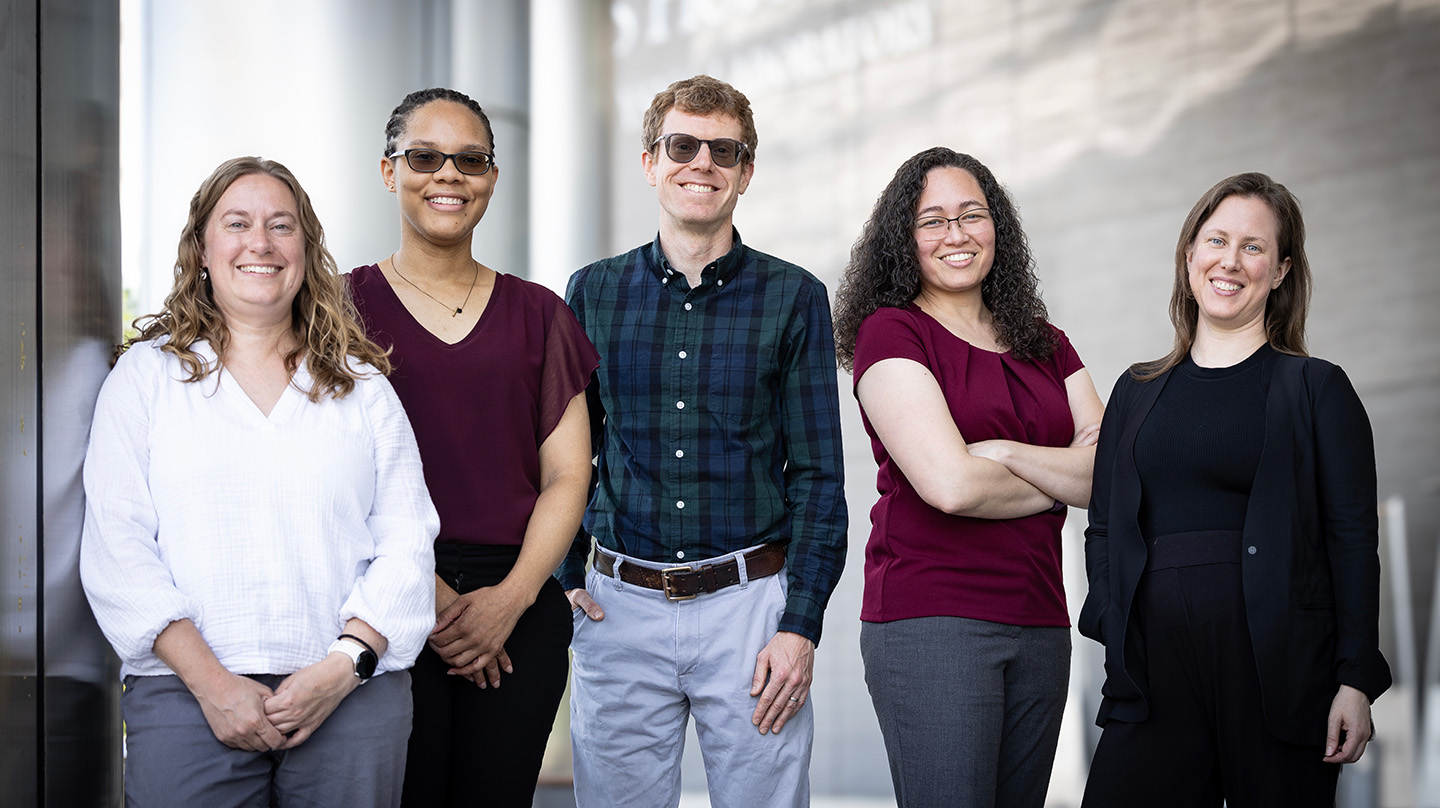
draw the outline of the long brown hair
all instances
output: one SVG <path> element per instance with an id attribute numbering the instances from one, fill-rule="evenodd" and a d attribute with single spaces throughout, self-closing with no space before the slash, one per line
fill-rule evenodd
<path id="1" fill-rule="evenodd" d="M 1312 285 L 1311 273 L 1305 251 L 1305 230 L 1299 202 L 1287 188 L 1263 173 L 1247 172 L 1226 178 L 1207 191 L 1190 211 L 1182 228 L 1175 251 L 1175 268 L 1169 312 L 1175 331 L 1172 351 L 1164 357 L 1131 365 L 1130 375 L 1138 381 L 1150 381 L 1178 364 L 1189 354 L 1195 340 L 1199 309 L 1189 285 L 1187 254 L 1204 224 L 1224 200 L 1232 196 L 1257 199 L 1267 205 L 1277 220 L 1277 256 L 1279 261 L 1291 260 L 1290 269 L 1278 287 L 1268 294 L 1265 312 L 1265 328 L 1268 341 L 1275 350 L 1298 356 L 1307 356 L 1305 330 Z"/>
<path id="2" fill-rule="evenodd" d="M 160 349 L 177 357 L 189 374 L 185 382 L 200 382 L 216 369 L 191 347 L 198 341 L 207 341 L 223 364 L 229 334 L 223 315 L 214 300 L 209 280 L 202 278 L 205 229 L 223 193 L 239 178 L 260 173 L 283 182 L 294 196 L 305 241 L 305 265 L 302 281 L 291 307 L 291 330 L 298 346 L 285 356 L 285 365 L 293 375 L 303 355 L 315 384 L 306 393 L 312 402 L 325 395 L 343 399 L 364 374 L 352 368 L 350 358 L 367 363 L 385 375 L 391 371 L 387 353 L 367 337 L 360 326 L 348 288 L 324 242 L 324 232 L 308 195 L 289 169 L 277 162 L 254 157 L 237 157 L 222 163 L 201 185 L 190 201 L 189 215 L 179 241 L 174 284 L 160 312 L 139 318 L 133 323 L 139 334 L 121 347 L 122 351 L 134 343 L 169 336 Z"/>

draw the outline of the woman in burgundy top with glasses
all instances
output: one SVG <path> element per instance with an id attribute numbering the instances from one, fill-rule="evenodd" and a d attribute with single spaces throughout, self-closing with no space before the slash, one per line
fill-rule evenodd
<path id="1" fill-rule="evenodd" d="M 499 176 L 490 122 L 477 102 L 453 90 L 433 89 L 413 92 L 394 110 L 387 125 L 381 178 L 400 203 L 401 247 L 380 263 L 358 268 L 349 275 L 357 308 L 371 338 L 392 349 L 393 382 L 417 435 L 427 485 L 442 521 L 436 545 L 436 625 L 412 673 L 415 714 L 404 783 L 404 804 L 417 806 L 458 805 L 530 806 L 545 745 L 566 683 L 571 625 L 567 600 L 552 575 L 579 527 L 590 479 L 589 427 L 583 393 L 599 358 L 562 300 L 546 288 L 490 269 L 471 258 L 473 230 L 483 216 Z"/>
<path id="2" fill-rule="evenodd" d="M 871 512 L 873 526 L 866 550 L 861 645 L 865 676 L 887 748 L 898 804 L 904 808 L 950 805 L 1040 807 L 1044 803 L 1068 685 L 1070 640 L 1060 561 L 1060 536 L 1066 504 L 1083 506 L 1088 500 L 1095 438 L 1103 408 L 1089 376 L 1064 334 L 1047 323 L 1030 252 L 1013 202 L 988 169 L 972 157 L 938 146 L 907 159 L 883 192 L 853 252 L 837 295 L 835 322 L 840 365 L 853 371 L 857 396 L 878 466 L 879 500 Z"/>

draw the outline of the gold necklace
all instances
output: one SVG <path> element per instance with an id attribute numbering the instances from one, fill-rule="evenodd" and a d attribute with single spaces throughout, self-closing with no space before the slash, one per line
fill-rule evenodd
<path id="1" fill-rule="evenodd" d="M 392 267 L 397 275 L 408 284 L 427 297 L 448 309 L 451 307 L 413 282 L 402 273 L 398 265 L 398 253 L 391 255 Z M 474 266 L 474 273 L 470 287 L 464 300 L 460 306 L 454 307 L 452 318 L 457 316 L 463 312 L 463 307 L 467 305 L 478 279 L 478 272 L 480 265 L 472 258 Z"/>

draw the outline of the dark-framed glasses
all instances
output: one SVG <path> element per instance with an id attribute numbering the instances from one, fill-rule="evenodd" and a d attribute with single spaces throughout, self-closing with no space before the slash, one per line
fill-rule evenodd
<path id="1" fill-rule="evenodd" d="M 685 133 L 670 133 L 656 138 L 651 145 L 664 141 L 666 153 L 671 160 L 680 163 L 690 163 L 699 153 L 701 145 L 709 145 L 711 162 L 719 167 L 727 168 L 736 166 L 750 149 L 746 144 L 738 140 L 727 138 L 704 140 Z"/>
<path id="2" fill-rule="evenodd" d="M 914 225 L 919 237 L 926 240 L 938 240 L 944 238 L 949 232 L 951 223 L 958 225 L 962 232 L 973 234 L 993 225 L 993 218 L 988 208 L 973 208 L 963 212 L 956 217 L 926 216 L 916 219 Z"/>
<path id="3" fill-rule="evenodd" d="M 493 155 L 478 151 L 466 151 L 452 154 L 426 148 L 413 148 L 388 155 L 392 159 L 403 156 L 411 170 L 422 173 L 434 173 L 442 167 L 447 159 L 452 160 L 457 170 L 465 175 L 485 175 L 495 165 Z"/>

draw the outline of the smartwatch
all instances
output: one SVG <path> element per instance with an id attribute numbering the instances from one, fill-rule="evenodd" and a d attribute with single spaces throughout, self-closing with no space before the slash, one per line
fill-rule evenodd
<path id="1" fill-rule="evenodd" d="M 352 659 L 354 675 L 364 684 L 374 675 L 378 662 L 378 657 L 368 645 L 358 638 L 351 635 L 342 635 L 327 648 L 327 655 L 339 651 Z"/>

